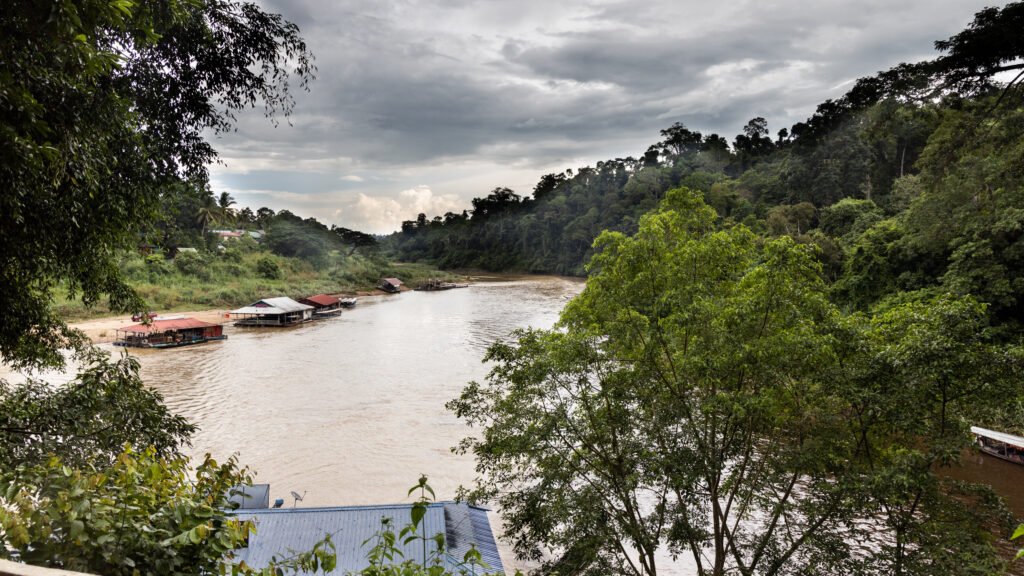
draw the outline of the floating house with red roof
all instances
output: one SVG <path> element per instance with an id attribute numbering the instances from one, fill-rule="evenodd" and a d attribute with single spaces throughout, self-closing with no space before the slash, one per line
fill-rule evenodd
<path id="1" fill-rule="evenodd" d="M 326 294 L 317 294 L 317 295 L 301 298 L 299 302 L 314 308 L 313 313 L 315 319 L 335 315 L 341 312 L 342 303 L 340 299 Z"/>
<path id="2" fill-rule="evenodd" d="M 147 323 L 142 323 L 121 327 L 116 330 L 115 346 L 150 348 L 170 348 L 226 339 L 221 325 L 214 324 L 187 317 L 163 318 L 158 317 Z"/>

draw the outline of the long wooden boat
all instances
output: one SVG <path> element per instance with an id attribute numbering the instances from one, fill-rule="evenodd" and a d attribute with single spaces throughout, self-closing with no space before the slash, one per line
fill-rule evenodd
<path id="1" fill-rule="evenodd" d="M 179 317 L 163 319 L 157 318 L 147 324 L 143 323 L 122 327 L 116 330 L 117 337 L 114 346 L 148 348 L 169 348 L 185 346 L 226 339 L 221 325 L 213 324 L 190 318 Z"/>
<path id="2" fill-rule="evenodd" d="M 971 427 L 971 431 L 975 436 L 975 440 L 978 447 L 984 453 L 1018 464 L 1024 465 L 1024 437 L 1012 435 L 979 427 Z"/>
<path id="3" fill-rule="evenodd" d="M 465 288 L 469 286 L 468 284 L 460 284 L 448 282 L 444 282 L 434 279 L 432 279 L 418 286 L 413 290 L 422 291 L 438 291 L 459 288 Z"/>

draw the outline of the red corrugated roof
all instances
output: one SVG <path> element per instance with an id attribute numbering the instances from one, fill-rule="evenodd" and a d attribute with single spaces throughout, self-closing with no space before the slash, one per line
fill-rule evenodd
<path id="1" fill-rule="evenodd" d="M 307 302 L 307 301 L 319 306 L 331 306 L 339 303 L 339 299 L 325 294 L 317 294 L 319 295 L 310 296 L 302 299 L 299 301 Z"/>
<path id="2" fill-rule="evenodd" d="M 148 325 L 138 324 L 120 328 L 117 330 L 128 332 L 143 333 L 162 332 L 170 330 L 179 330 L 201 328 L 212 327 L 217 325 L 191 318 L 181 318 L 179 319 L 155 320 Z"/>

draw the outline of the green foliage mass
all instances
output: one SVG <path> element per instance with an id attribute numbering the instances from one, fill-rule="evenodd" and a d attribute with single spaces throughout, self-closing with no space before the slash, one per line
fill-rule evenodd
<path id="1" fill-rule="evenodd" d="M 128 0 L 83 0 L 42 3 L 31 0 L 11 0 L 0 15 L 0 191 L 0 352 L 8 362 L 25 366 L 60 365 L 60 348 L 79 344 L 50 307 L 50 298 L 58 282 L 88 305 L 106 296 L 114 310 L 141 310 L 144 304 L 118 274 L 115 253 L 136 243 L 143 224 L 151 220 L 160 206 L 162 190 L 174 187 L 182 175 L 201 180 L 215 152 L 203 137 L 205 131 L 221 132 L 232 127 L 233 112 L 260 102 L 271 116 L 290 113 L 292 105 L 288 79 L 294 76 L 304 88 L 315 70 L 309 54 L 294 25 L 253 5 L 226 0 L 139 2 Z"/>
<path id="2" fill-rule="evenodd" d="M 1024 366 L 1021 350 L 1000 344 L 988 324 L 987 307 L 968 296 L 912 297 L 879 313 L 845 315 L 832 303 L 812 247 L 784 236 L 764 241 L 742 224 L 722 226 L 697 191 L 671 190 L 657 211 L 644 216 L 635 235 L 606 231 L 596 241 L 586 289 L 566 307 L 555 330 L 519 332 L 515 342 L 493 344 L 486 358 L 495 364 L 486 384 L 471 384 L 449 407 L 482 431 L 461 445 L 476 456 L 481 479 L 471 497 L 497 501 L 518 555 L 544 562 L 544 571 L 583 574 L 657 574 L 659 548 L 686 555 L 705 573 L 780 574 L 821 573 L 896 574 L 989 574 L 1003 566 L 990 543 L 988 529 L 1006 531 L 1009 519 L 992 492 L 948 481 L 939 472 L 970 446 L 969 424 L 989 421 L 1002 427 L 1024 425 L 1020 412 L 995 423 L 1000 407 L 1024 400 L 1018 383 Z"/>
<path id="3" fill-rule="evenodd" d="M 42 465 L 53 455 L 59 456 L 64 465 L 82 467 L 110 465 L 127 445 L 139 452 L 151 448 L 160 456 L 177 456 L 196 428 L 181 417 L 174 415 L 163 405 L 161 396 L 141 382 L 138 375 L 139 363 L 128 355 L 112 362 L 104 352 L 91 349 L 78 359 L 81 369 L 72 381 L 58 387 L 39 379 L 30 378 L 20 385 L 0 380 L 0 470 L 10 470 L 23 465 Z"/>
<path id="4" fill-rule="evenodd" d="M 55 456 L 42 464 L 24 465 L 0 474 L 0 558 L 87 573 L 131 576 L 141 574 L 173 575 L 230 573 L 245 576 L 270 576 L 290 571 L 331 571 L 337 562 L 330 538 L 317 543 L 310 551 L 273 559 L 269 566 L 259 571 L 233 560 L 233 551 L 245 546 L 249 534 L 256 530 L 254 523 L 233 519 L 229 499 L 233 487 L 251 483 L 251 476 L 232 459 L 221 464 L 208 457 L 193 470 L 184 456 L 161 458 L 151 449 L 140 452 L 125 450 L 111 464 L 98 468 L 71 468 Z"/>
<path id="5" fill-rule="evenodd" d="M 678 185 L 700 191 L 705 202 L 716 210 L 721 224 L 742 223 L 765 237 L 790 236 L 799 243 L 815 245 L 833 302 L 845 310 L 868 310 L 908 291 L 970 295 L 987 305 L 991 319 L 1011 336 L 1024 320 L 1024 211 L 1024 89 L 1024 52 L 1016 33 L 1024 16 L 1024 2 L 980 11 L 966 31 L 936 44 L 941 55 L 921 64 L 905 65 L 858 81 L 846 96 L 820 105 L 813 116 L 770 139 L 764 118 L 752 119 L 729 147 L 719 134 L 702 134 L 677 123 L 661 132 L 662 139 L 639 158 L 621 158 L 542 177 L 530 199 L 501 188 L 473 203 L 474 211 L 409 221 L 385 242 L 388 249 L 403 259 L 428 261 L 443 267 L 462 267 L 585 275 L 584 263 L 593 255 L 593 241 L 603 230 L 636 233 L 641 218 Z M 998 72 L 1013 72 L 1012 81 L 1001 83 L 992 78 Z M 475 213 L 483 205 L 487 215 Z"/>

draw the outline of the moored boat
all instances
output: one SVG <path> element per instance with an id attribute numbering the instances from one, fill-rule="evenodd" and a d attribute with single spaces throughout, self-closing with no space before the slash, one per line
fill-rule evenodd
<path id="1" fill-rule="evenodd" d="M 300 303 L 288 297 L 275 297 L 262 299 L 250 305 L 230 312 L 232 316 L 236 318 L 235 326 L 260 327 L 279 327 L 290 326 L 310 321 L 312 320 L 314 307 Z"/>
<path id="2" fill-rule="evenodd" d="M 971 427 L 971 431 L 975 436 L 976 443 L 981 451 L 993 456 L 1018 464 L 1024 464 L 1024 437 L 1012 435 L 979 427 Z"/>
<path id="3" fill-rule="evenodd" d="M 468 284 L 460 284 L 449 282 L 445 282 L 435 279 L 431 279 L 416 287 L 415 290 L 422 291 L 434 291 L 447 290 L 457 288 L 463 288 L 468 287 Z"/>
<path id="4" fill-rule="evenodd" d="M 402 283 L 398 278 L 383 278 L 378 282 L 377 288 L 389 293 L 396 293 L 400 292 Z"/>
<path id="5" fill-rule="evenodd" d="M 300 299 L 299 302 L 313 307 L 313 319 L 320 319 L 335 316 L 341 313 L 341 301 L 336 297 L 325 294 L 319 294 Z"/>
<path id="6" fill-rule="evenodd" d="M 114 346 L 149 348 L 170 348 L 226 339 L 222 326 L 187 317 L 176 317 L 174 318 L 155 319 L 148 323 L 142 323 L 123 327 L 116 329 L 117 337 Z"/>

